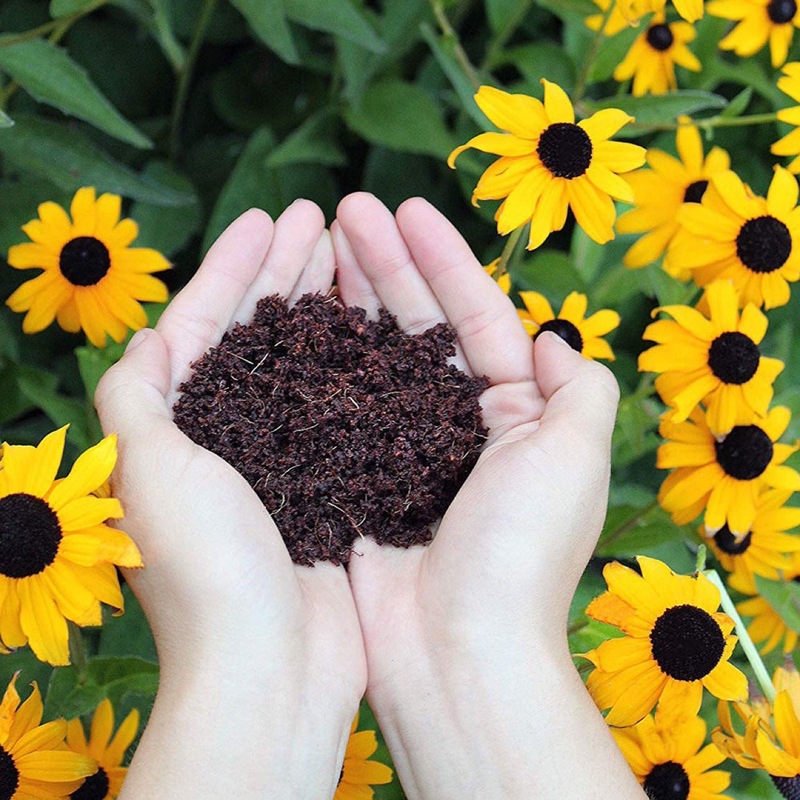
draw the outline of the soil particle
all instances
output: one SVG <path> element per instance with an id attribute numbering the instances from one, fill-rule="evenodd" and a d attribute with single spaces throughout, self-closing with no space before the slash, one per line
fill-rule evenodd
<path id="1" fill-rule="evenodd" d="M 337 298 L 306 294 L 291 308 L 277 295 L 261 300 L 252 323 L 235 327 L 193 366 L 193 375 L 180 387 L 181 395 L 174 408 L 174 421 L 191 439 L 225 459 L 245 477 L 274 518 L 294 562 L 309 565 L 321 560 L 347 564 L 355 540 L 370 535 L 378 542 L 404 547 L 430 541 L 432 524 L 443 514 L 475 463 L 486 434 L 478 400 L 489 381 L 468 376 L 446 361 L 455 353 L 455 332 L 443 323 L 414 336 L 401 333 L 393 316 L 381 309 L 378 321 L 369 321 L 363 308 L 344 307 Z"/>

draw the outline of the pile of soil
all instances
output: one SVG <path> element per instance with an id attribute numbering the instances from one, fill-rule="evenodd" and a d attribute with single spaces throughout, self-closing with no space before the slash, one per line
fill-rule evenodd
<path id="1" fill-rule="evenodd" d="M 174 421 L 191 439 L 225 459 L 245 477 L 274 518 L 294 562 L 310 565 L 319 560 L 346 564 L 357 537 L 372 535 L 377 542 L 403 547 L 431 541 L 431 525 L 442 515 L 475 464 L 487 431 L 482 422 L 478 398 L 489 382 L 466 375 L 446 360 L 455 353 L 455 332 L 443 323 L 414 336 L 401 333 L 394 317 L 382 309 L 378 321 L 369 321 L 363 308 L 343 306 L 338 298 L 307 294 L 291 309 L 279 295 L 261 299 L 252 323 L 237 326 L 193 366 L 193 374 L 180 388 L 182 394 L 174 408 Z"/>

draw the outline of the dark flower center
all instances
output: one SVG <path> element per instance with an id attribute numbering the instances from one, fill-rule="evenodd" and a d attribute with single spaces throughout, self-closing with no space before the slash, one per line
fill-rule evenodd
<path id="1" fill-rule="evenodd" d="M 108 249 L 102 242 L 94 237 L 84 236 L 75 238 L 66 243 L 60 252 L 59 265 L 62 274 L 72 284 L 78 286 L 89 286 L 97 284 L 109 271 L 111 264 Z"/>
<path id="2" fill-rule="evenodd" d="M 773 456 L 773 444 L 767 434 L 757 425 L 734 426 L 721 442 L 715 442 L 716 459 L 719 464 L 728 475 L 739 480 L 752 480 L 760 476 L 770 464 Z"/>
<path id="3" fill-rule="evenodd" d="M 783 777 L 770 775 L 771 780 L 783 797 L 787 800 L 800 800 L 800 775 L 792 777 Z"/>
<path id="4" fill-rule="evenodd" d="M 106 771 L 100 766 L 97 772 L 86 778 L 83 784 L 69 796 L 74 800 L 104 800 L 108 794 L 109 786 L 109 780 Z"/>
<path id="5" fill-rule="evenodd" d="M 23 578 L 38 574 L 54 561 L 62 536 L 61 528 L 57 515 L 49 505 L 42 499 L 26 493 L 16 493 L 0 498 L 0 574 L 10 578 Z"/>
<path id="6" fill-rule="evenodd" d="M 776 24 L 785 24 L 791 22 L 797 11 L 797 6 L 795 0 L 771 0 L 767 6 L 767 12 L 771 21 Z"/>
<path id="7" fill-rule="evenodd" d="M 538 337 L 543 331 L 550 331 L 556 334 L 571 346 L 575 350 L 580 353 L 583 348 L 583 339 L 578 329 L 573 323 L 563 319 L 556 318 L 543 323 L 534 338 Z"/>
<path id="8" fill-rule="evenodd" d="M 700 203 L 708 185 L 708 180 L 697 180 L 687 186 L 684 195 L 683 202 L 688 203 Z"/>
<path id="9" fill-rule="evenodd" d="M 760 351 L 757 345 L 747 336 L 738 332 L 724 332 L 710 344 L 708 359 L 708 364 L 715 376 L 725 383 L 740 385 L 749 381 L 755 374 L 759 365 Z"/>
<path id="10" fill-rule="evenodd" d="M 11 755 L 0 746 L 0 800 L 10 800 L 16 792 L 19 781 L 19 772 Z"/>
<path id="11" fill-rule="evenodd" d="M 713 537 L 716 544 L 721 551 L 729 555 L 740 555 L 747 551 L 752 542 L 752 531 L 749 531 L 740 541 L 733 535 L 726 523 Z"/>
<path id="12" fill-rule="evenodd" d="M 791 253 L 792 243 L 790 232 L 785 224 L 772 216 L 764 216 L 746 221 L 738 233 L 736 241 L 737 256 L 746 268 L 758 273 L 768 273 L 779 269 L 786 261 Z"/>
<path id="13" fill-rule="evenodd" d="M 554 123 L 544 130 L 540 136 L 537 151 L 539 158 L 547 169 L 556 177 L 572 179 L 583 175 L 591 164 L 593 149 L 590 137 L 579 125 L 571 123 Z"/>
<path id="14" fill-rule="evenodd" d="M 643 785 L 644 792 L 650 800 L 686 800 L 690 790 L 690 782 L 687 774 L 682 766 L 671 761 L 654 766 L 646 778 Z"/>
<path id="15" fill-rule="evenodd" d="M 659 23 L 651 26 L 646 33 L 646 39 L 649 45 L 658 52 L 663 52 L 669 49 L 672 45 L 674 41 L 674 37 L 668 24 Z"/>
<path id="16" fill-rule="evenodd" d="M 719 662 L 724 652 L 725 640 L 719 625 L 709 613 L 695 605 L 685 604 L 671 607 L 658 617 L 650 634 L 652 655 L 663 672 L 676 680 L 687 681 L 699 680 L 709 674 Z"/>

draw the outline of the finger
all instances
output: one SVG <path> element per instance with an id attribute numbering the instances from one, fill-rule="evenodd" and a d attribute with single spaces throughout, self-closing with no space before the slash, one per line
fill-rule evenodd
<path id="1" fill-rule="evenodd" d="M 336 267 L 336 281 L 340 297 L 346 306 L 357 306 L 365 309 L 369 318 L 377 319 L 378 313 L 381 303 L 371 283 L 359 265 L 348 240 L 341 228 L 339 223 L 336 219 L 331 226 L 331 231 Z"/>
<path id="2" fill-rule="evenodd" d="M 449 322 L 455 329 L 472 373 L 488 376 L 492 384 L 525 381 L 533 379 L 532 342 L 520 322 L 512 302 L 485 272 L 456 228 L 428 202 L 420 198 L 411 198 L 397 209 L 397 223 L 412 258 L 430 287 Z"/>
<path id="3" fill-rule="evenodd" d="M 268 250 L 273 231 L 273 223 L 266 213 L 257 209 L 251 209 L 231 223 L 212 246 L 194 277 L 166 308 L 156 327 L 170 354 L 172 386 L 177 387 L 190 373 L 190 364 L 201 356 L 209 347 L 218 343 L 229 326 L 236 308 L 253 280 Z"/>
<path id="4" fill-rule="evenodd" d="M 398 229 L 394 216 L 378 199 L 369 193 L 359 192 L 342 199 L 337 209 L 337 220 L 357 262 L 372 285 L 381 305 L 396 316 L 400 329 L 411 334 L 418 333 L 447 320 L 436 298 L 414 262 Z"/>
<path id="5" fill-rule="evenodd" d="M 267 253 L 256 276 L 242 298 L 233 316 L 237 322 L 246 322 L 250 320 L 260 299 L 276 294 L 289 298 L 304 269 L 311 259 L 325 228 L 324 214 L 316 204 L 308 200 L 300 199 L 292 203 L 276 220 L 274 233 Z"/>
<path id="6" fill-rule="evenodd" d="M 301 296 L 309 293 L 326 295 L 332 286 L 335 268 L 333 247 L 330 233 L 324 228 L 289 297 L 289 303 L 294 305 Z"/>
<path id="7" fill-rule="evenodd" d="M 613 374 L 601 364 L 585 359 L 555 334 L 547 332 L 537 338 L 534 349 L 534 365 L 537 382 L 546 402 L 538 430 L 533 434 L 538 444 L 547 447 L 551 439 L 554 454 L 562 450 L 565 458 L 584 462 L 590 457 L 607 461 L 619 395 L 619 389 Z"/>

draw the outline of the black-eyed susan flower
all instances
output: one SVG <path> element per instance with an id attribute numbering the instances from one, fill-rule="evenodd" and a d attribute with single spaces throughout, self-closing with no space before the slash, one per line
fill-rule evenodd
<path id="1" fill-rule="evenodd" d="M 773 681 L 777 694 L 771 706 L 763 700 L 756 709 L 746 706 L 736 706 L 737 715 L 746 721 L 745 734 L 737 732 L 727 705 L 720 703 L 719 714 L 721 726 L 712 733 L 713 740 L 724 753 L 746 769 L 764 769 L 782 796 L 788 800 L 795 800 L 800 794 L 800 677 L 790 660 L 786 665 L 777 669 Z"/>
<path id="2" fill-rule="evenodd" d="M 731 634 L 735 624 L 728 616 L 718 611 L 720 600 L 719 590 L 703 575 L 677 576 L 663 562 L 641 556 L 637 558 L 642 574 L 615 562 L 606 565 L 603 572 L 609 590 L 588 604 L 586 614 L 593 619 L 616 626 L 627 635 L 608 640 L 585 656 L 596 666 L 587 681 L 587 687 L 600 710 L 610 709 L 606 719 L 608 725 L 624 727 L 639 723 L 660 701 L 674 719 L 697 716 L 704 686 L 717 698 L 743 700 L 747 698 L 747 678 L 728 661 L 738 639 Z"/>
<path id="3" fill-rule="evenodd" d="M 656 380 L 656 388 L 664 402 L 676 409 L 671 419 L 675 422 L 683 422 L 701 401 L 707 406 L 706 421 L 714 435 L 723 435 L 732 429 L 738 420 L 758 415 L 764 416 L 773 397 L 773 382 L 784 366 L 780 360 L 761 356 L 759 345 L 767 330 L 767 317 L 752 304 L 748 304 L 740 315 L 738 309 L 738 295 L 729 281 L 716 281 L 707 286 L 703 302 L 710 310 L 707 318 L 696 308 L 680 305 L 662 307 L 661 311 L 672 316 L 673 320 L 659 320 L 646 328 L 642 338 L 659 343 L 639 355 L 639 370 L 662 373 Z"/>
<path id="4" fill-rule="evenodd" d="M 393 776 L 391 768 L 379 762 L 369 760 L 378 748 L 376 733 L 370 730 L 357 732 L 359 718 L 357 714 L 352 725 L 339 781 L 333 800 L 371 800 L 374 794 L 372 786 L 391 783 Z"/>
<path id="5" fill-rule="evenodd" d="M 137 710 L 131 711 L 113 736 L 114 724 L 114 712 L 110 702 L 106 697 L 98 706 L 93 716 L 88 742 L 80 718 L 67 722 L 66 740 L 68 747 L 74 752 L 84 755 L 94 760 L 100 766 L 94 774 L 86 778 L 85 782 L 69 796 L 74 800 L 116 800 L 128 769 L 121 766 L 126 752 L 137 734 L 139 722 L 139 714 Z"/>
<path id="6" fill-rule="evenodd" d="M 54 202 L 45 202 L 38 207 L 39 217 L 25 224 L 22 229 L 32 241 L 10 247 L 8 255 L 8 264 L 18 269 L 40 268 L 43 273 L 20 286 L 5 302 L 13 311 L 26 313 L 23 323 L 24 333 L 35 333 L 47 327 L 56 319 L 61 327 L 69 333 L 83 329 L 93 346 L 105 347 L 107 333 L 115 342 L 122 342 L 129 330 L 137 330 L 147 325 L 147 317 L 140 301 L 164 302 L 168 295 L 167 286 L 151 274 L 170 268 L 168 261 L 154 249 L 129 247 L 138 234 L 138 227 L 132 219 L 121 219 L 121 197 L 106 193 L 96 198 L 94 188 L 79 189 L 71 203 L 71 218 L 63 208 Z"/>
<path id="7" fill-rule="evenodd" d="M 788 574 L 793 568 L 800 550 L 800 536 L 793 536 L 785 532 L 800 525 L 800 508 L 785 506 L 792 492 L 782 490 L 768 490 L 760 494 L 756 502 L 755 518 L 749 531 L 742 537 L 736 538 L 726 524 L 709 539 L 704 528 L 699 531 L 701 539 L 708 543 L 725 570 L 730 573 L 729 584 L 745 594 L 756 594 L 755 575 L 778 581 L 782 574 Z"/>
<path id="8" fill-rule="evenodd" d="M 93 773 L 97 767 L 95 761 L 85 755 L 75 753 L 67 749 L 64 740 L 67 726 L 63 718 L 41 725 L 43 706 L 38 686 L 34 683 L 30 696 L 22 703 L 15 686 L 18 675 L 14 675 L 6 690 L 0 705 L 0 796 L 5 800 L 62 800 L 78 787 L 85 777 Z"/>
<path id="9" fill-rule="evenodd" d="M 55 479 L 63 454 L 66 426 L 46 436 L 37 447 L 3 444 L 0 477 L 0 639 L 7 647 L 19 647 L 29 643 L 38 659 L 57 665 L 69 664 L 67 619 L 81 626 L 101 624 L 101 601 L 121 611 L 124 605 L 115 566 L 142 567 L 139 550 L 124 532 L 106 526 L 105 521 L 123 516 L 120 501 L 91 494 L 108 478 L 116 462 L 116 437 L 112 434 L 79 456 L 66 478 Z"/>
<path id="10" fill-rule="evenodd" d="M 725 795 L 719 794 L 729 786 L 731 776 L 728 772 L 711 769 L 725 760 L 725 756 L 713 743 L 703 747 L 706 737 L 706 725 L 701 717 L 674 720 L 661 704 L 654 717 L 649 715 L 634 726 L 622 729 L 612 728 L 611 733 L 649 799 L 654 800 L 725 800 Z"/>
<path id="11" fill-rule="evenodd" d="M 780 121 L 796 126 L 794 130 L 776 142 L 771 147 L 771 151 L 774 155 L 783 156 L 796 156 L 787 167 L 793 173 L 800 173 L 800 129 L 800 106 L 795 106 L 791 108 L 782 109 L 777 112 L 777 116 Z M 800 62 L 794 62 L 783 65 L 783 75 L 777 82 L 778 88 L 800 104 Z"/>
<path id="12" fill-rule="evenodd" d="M 715 145 L 704 158 L 702 141 L 698 130 L 687 117 L 680 117 L 676 136 L 678 159 L 654 147 L 647 150 L 647 163 L 650 169 L 642 169 L 626 175 L 626 179 L 633 188 L 635 208 L 621 215 L 615 226 L 619 233 L 643 234 L 625 254 L 623 261 L 629 268 L 640 268 L 657 260 L 664 253 L 678 229 L 677 213 L 682 203 L 700 203 L 709 181 L 714 175 L 729 169 L 730 160 L 727 152 Z M 688 281 L 690 272 L 667 256 L 663 266 L 671 276 Z"/>
<path id="13" fill-rule="evenodd" d="M 662 0 L 624 0 L 624 2 L 617 2 L 617 0 L 592 0 L 602 13 L 593 14 L 585 18 L 585 23 L 591 30 L 598 31 L 606 18 L 604 32 L 605 36 L 613 36 L 629 27 L 636 26 L 642 17 L 648 13 L 661 10 L 664 4 Z M 613 2 L 613 7 L 608 14 L 609 7 Z"/>
<path id="14" fill-rule="evenodd" d="M 663 416 L 659 431 L 666 442 L 658 448 L 657 467 L 674 470 L 661 485 L 658 496 L 659 502 L 678 525 L 691 523 L 705 508 L 704 524 L 708 535 L 713 535 L 726 524 L 738 542 L 751 530 L 755 518 L 758 495 L 767 487 L 782 489 L 790 492 L 800 490 L 800 473 L 782 463 L 799 447 L 777 443 L 789 425 L 791 413 L 787 407 L 775 407 L 764 417 L 736 425 L 723 437 L 715 437 L 709 428 L 701 408 L 697 407 L 686 421 L 677 423 L 669 419 L 670 411 Z"/>
<path id="15" fill-rule="evenodd" d="M 453 151 L 447 160 L 451 168 L 460 153 L 471 147 L 500 157 L 482 175 L 473 193 L 473 201 L 504 199 L 495 215 L 499 234 L 504 235 L 530 222 L 528 250 L 540 246 L 551 231 L 559 230 L 565 225 L 568 208 L 572 208 L 577 222 L 592 240 L 604 243 L 614 238 L 613 225 L 617 214 L 612 198 L 633 202 L 632 189 L 619 174 L 635 169 L 644 163 L 645 149 L 637 145 L 609 140 L 633 118 L 618 109 L 605 109 L 576 124 L 573 107 L 566 94 L 559 86 L 544 79 L 544 102 L 522 94 L 511 94 L 483 85 L 475 96 L 476 102 L 489 119 L 506 133 L 482 133 Z"/>
<path id="16" fill-rule="evenodd" d="M 769 42 L 772 67 L 777 68 L 785 63 L 795 28 L 800 26 L 800 16 L 796 0 L 713 0 L 707 4 L 708 13 L 714 16 L 739 22 L 731 32 L 720 41 L 719 45 L 722 50 L 731 50 L 741 57 L 750 57 L 760 50 Z"/>
<path id="17" fill-rule="evenodd" d="M 663 94 L 677 88 L 675 65 L 681 66 L 691 71 L 698 71 L 702 68 L 699 61 L 686 45 L 693 40 L 696 34 L 693 26 L 686 22 L 680 21 L 667 23 L 663 12 L 655 15 L 647 28 L 638 36 L 623 60 L 616 68 L 613 74 L 614 79 L 620 82 L 633 78 L 632 90 L 633 96 L 642 96 L 648 94 Z"/>
<path id="18" fill-rule="evenodd" d="M 800 211 L 797 207 L 798 187 L 796 178 L 784 168 L 777 166 L 766 199 L 754 195 L 731 170 L 712 177 L 700 204 L 683 204 L 677 215 L 681 228 L 675 236 L 670 249 L 670 258 L 690 270 L 696 283 L 702 287 L 717 279 L 731 280 L 739 293 L 741 307 L 750 302 L 768 309 L 786 304 L 791 296 L 788 282 L 800 279 Z"/>
<path id="19" fill-rule="evenodd" d="M 619 315 L 614 310 L 603 309 L 587 317 L 585 316 L 588 304 L 587 296 L 577 292 L 570 293 L 564 301 L 558 315 L 555 314 L 549 302 L 542 294 L 532 291 L 522 291 L 519 295 L 525 306 L 525 310 L 518 308 L 518 314 L 526 329 L 534 338 L 544 331 L 555 332 L 575 350 L 590 360 L 600 358 L 614 361 L 613 351 L 606 341 L 600 337 L 617 328 L 620 322 Z"/>
<path id="20" fill-rule="evenodd" d="M 511 288 L 511 276 L 507 271 L 498 277 L 496 275 L 501 258 L 499 256 L 483 268 L 489 276 L 493 277 L 505 294 L 508 295 Z"/>

